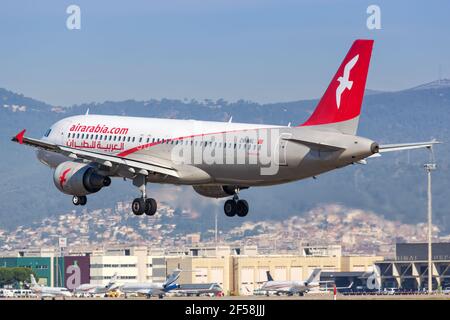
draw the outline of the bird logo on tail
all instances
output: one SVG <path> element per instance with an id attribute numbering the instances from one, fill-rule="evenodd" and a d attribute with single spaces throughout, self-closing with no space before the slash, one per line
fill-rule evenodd
<path id="1" fill-rule="evenodd" d="M 357 62 L 359 57 L 359 53 L 347 63 L 344 68 L 343 76 L 340 77 L 336 80 L 340 83 L 336 90 L 336 101 L 337 107 L 339 110 L 340 106 L 341 96 L 344 90 L 346 89 L 351 90 L 353 83 L 354 82 L 349 80 L 350 72 Z"/>

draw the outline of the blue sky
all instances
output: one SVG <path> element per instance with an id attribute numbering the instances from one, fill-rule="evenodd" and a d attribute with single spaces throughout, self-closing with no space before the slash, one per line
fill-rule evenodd
<path id="1" fill-rule="evenodd" d="M 89 1 L 17 1 L 3 0 L 0 5 L 0 86 L 57 105 L 69 105 L 77 103 L 110 100 L 163 98 L 223 98 L 230 100 L 246 99 L 261 102 L 290 101 L 321 96 L 353 40 L 357 38 L 369 38 L 376 39 L 368 81 L 368 88 L 394 91 L 437 79 L 440 65 L 443 77 L 450 77 L 450 1 L 319 1 L 245 0 Z M 375 3 L 381 7 L 382 30 L 368 30 L 366 26 L 367 6 Z M 66 25 L 66 7 L 76 3 L 81 9 L 81 30 L 67 30 Z"/>

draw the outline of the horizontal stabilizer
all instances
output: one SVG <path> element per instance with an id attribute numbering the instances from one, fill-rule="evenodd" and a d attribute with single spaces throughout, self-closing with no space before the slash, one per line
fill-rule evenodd
<path id="1" fill-rule="evenodd" d="M 379 148 L 379 153 L 408 150 L 414 149 L 425 148 L 430 148 L 435 144 L 437 144 L 442 143 L 436 140 L 431 140 L 433 141 L 425 142 L 412 143 L 394 144 L 380 145 Z"/>

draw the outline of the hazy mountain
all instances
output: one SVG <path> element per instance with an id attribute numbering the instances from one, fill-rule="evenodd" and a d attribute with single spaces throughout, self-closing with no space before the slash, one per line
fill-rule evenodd
<path id="1" fill-rule="evenodd" d="M 408 90 L 420 90 L 433 89 L 437 89 L 450 88 L 450 79 L 440 79 L 434 81 L 417 86 L 410 89 Z"/>
<path id="2" fill-rule="evenodd" d="M 29 136 L 40 137 L 49 125 L 57 120 L 70 115 L 85 113 L 88 108 L 90 113 L 226 121 L 233 115 L 233 122 L 247 122 L 296 125 L 302 123 L 314 109 L 318 100 L 311 100 L 266 104 L 261 104 L 242 100 L 234 102 L 205 100 L 172 100 L 168 99 L 141 101 L 130 100 L 117 102 L 90 103 L 63 108 L 50 105 L 0 88 L 0 145 L 2 153 L 0 172 L 3 182 L 0 186 L 0 228 L 10 228 L 22 224 L 26 225 L 43 217 L 65 213 L 73 209 L 70 197 L 62 194 L 53 186 L 51 170 L 39 163 L 35 157 L 33 150 L 10 142 L 10 137 L 23 128 L 27 128 Z M 274 187 L 255 188 L 241 192 L 241 196 L 248 199 L 252 208 L 246 220 L 269 219 L 283 219 L 303 212 L 323 203 L 341 203 L 350 207 L 366 209 L 404 222 L 415 223 L 425 220 L 426 202 L 426 176 L 422 164 L 428 160 L 428 152 L 421 150 L 393 154 L 370 160 L 368 166 L 356 165 L 323 175 L 316 180 L 311 179 Z M 379 92 L 366 95 L 360 123 L 359 134 L 384 143 L 420 141 L 435 138 L 449 143 L 450 106 L 450 86 L 442 82 L 397 92 Z M 218 212 L 222 214 L 222 201 L 205 199 L 198 195 L 189 187 L 179 187 L 150 185 L 150 193 L 156 198 L 174 203 L 180 210 L 186 209 L 195 212 L 195 216 L 208 215 Z M 445 231 L 450 231 L 449 205 L 447 199 L 450 194 L 450 148 L 448 143 L 435 148 L 439 169 L 434 175 L 434 220 Z M 89 197 L 88 208 L 109 207 L 118 201 L 130 201 L 140 193 L 129 183 L 116 179 L 110 188 Z M 241 223 L 244 219 L 228 219 L 226 225 Z"/>
<path id="3" fill-rule="evenodd" d="M 365 93 L 366 96 L 371 95 L 383 93 L 386 91 L 375 90 L 371 89 L 367 89 L 366 88 Z"/>

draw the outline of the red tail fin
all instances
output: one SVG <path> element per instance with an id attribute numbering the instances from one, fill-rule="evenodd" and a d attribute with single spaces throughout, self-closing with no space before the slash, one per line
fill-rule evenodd
<path id="1" fill-rule="evenodd" d="M 307 121 L 301 126 L 313 126 L 324 125 L 329 128 L 335 128 L 344 133 L 354 134 L 356 133 L 366 82 L 373 44 L 373 40 L 356 40 L 353 44 L 343 61 L 313 113 Z"/>

